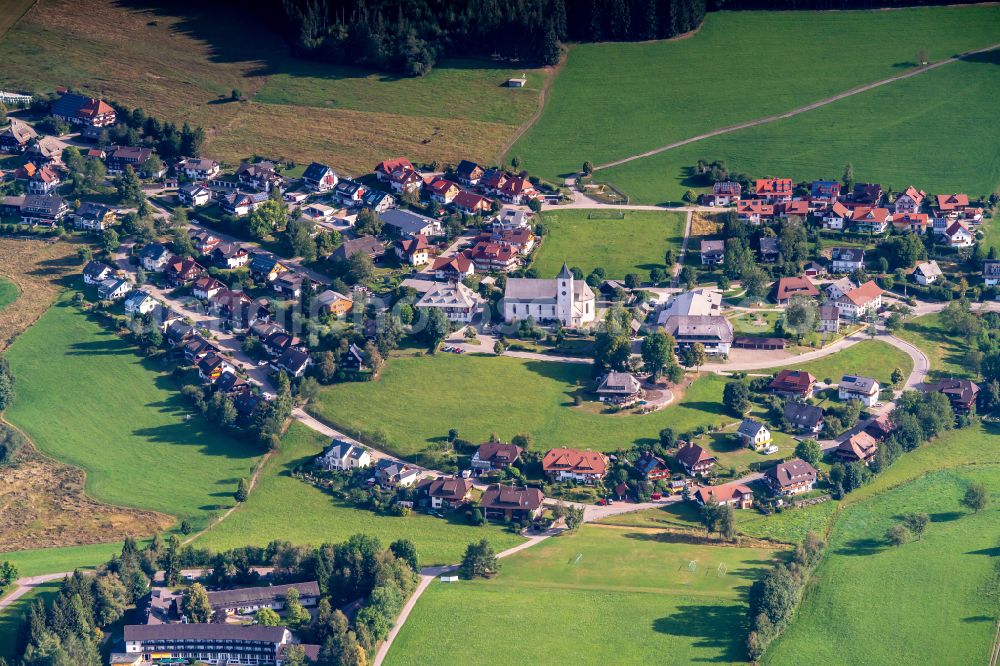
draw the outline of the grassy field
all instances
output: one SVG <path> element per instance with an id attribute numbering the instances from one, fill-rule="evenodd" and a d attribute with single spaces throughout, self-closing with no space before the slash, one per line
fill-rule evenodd
<path id="1" fill-rule="evenodd" d="M 107 543 L 57 548 L 46 548 L 4 553 L 0 554 L 0 559 L 8 560 L 14 563 L 22 577 L 72 571 L 76 569 L 91 569 L 105 563 L 115 554 L 121 552 L 122 542 Z"/>
<path id="2" fill-rule="evenodd" d="M 425 664 L 429 658 L 442 663 L 462 663 L 481 659 L 483 646 L 505 646 L 490 651 L 491 664 L 558 663 L 568 654 L 579 664 L 636 663 L 686 664 L 701 661 L 742 662 L 740 639 L 746 587 L 778 554 L 772 550 L 679 543 L 658 531 L 584 526 L 578 533 L 554 538 L 504 560 L 501 574 L 493 580 L 447 584 L 435 581 L 417 604 L 388 656 L 386 664 Z M 518 639 L 511 640 L 511 628 Z"/>
<path id="3" fill-rule="evenodd" d="M 913 368 L 912 359 L 904 352 L 893 346 L 879 340 L 864 340 L 834 354 L 815 360 L 799 364 L 793 364 L 772 370 L 763 370 L 754 372 L 764 374 L 786 368 L 800 370 L 812 373 L 820 381 L 830 378 L 836 384 L 845 373 L 855 373 L 872 377 L 884 384 L 888 384 L 894 368 L 899 367 L 907 377 Z"/>
<path id="4" fill-rule="evenodd" d="M 513 148 L 529 169 L 549 177 L 578 170 L 585 159 L 598 164 L 641 152 L 707 131 L 798 107 L 862 84 L 900 74 L 915 66 L 916 51 L 926 48 L 932 61 L 996 42 L 994 27 L 1000 12 L 997 7 L 915 9 L 886 12 L 711 12 L 698 32 L 687 39 L 626 44 L 616 43 L 578 45 L 571 49 L 565 66 L 553 86 L 543 116 Z M 675 174 L 642 162 L 650 182 L 672 178 Z M 908 37 L 886 45 L 885 34 L 904 34 Z M 882 117 L 909 126 L 909 119 L 888 114 Z M 760 84 L 760 77 L 769 82 L 780 76 L 781 85 Z M 886 140 L 898 145 L 900 136 L 892 132 Z M 795 150 L 788 155 L 790 162 L 801 159 Z M 709 151 L 695 157 L 724 157 Z M 839 159 L 835 176 L 843 169 L 843 158 Z M 815 141 L 817 136 L 807 136 L 802 143 Z M 916 106 L 935 105 L 929 99 Z M 872 162 L 888 168 L 882 159 Z"/>
<path id="5" fill-rule="evenodd" d="M 848 161 L 853 164 L 858 181 L 872 180 L 899 191 L 911 183 L 931 192 L 964 191 L 975 197 L 994 191 L 1000 181 L 1000 157 L 993 148 L 1000 140 L 992 92 L 1000 86 L 1000 50 L 969 61 L 962 61 L 849 98 L 792 118 L 712 138 L 597 173 L 620 188 L 636 203 L 677 202 L 686 190 L 696 186 L 688 170 L 700 159 L 726 159 L 729 169 L 758 176 L 780 175 L 802 180 L 839 177 Z M 942 143 L 950 147 L 939 159 L 926 160 Z"/>
<path id="6" fill-rule="evenodd" d="M 27 613 L 30 606 L 37 598 L 47 601 L 57 594 L 62 583 L 61 579 L 39 585 L 18 599 L 0 614 L 0 658 L 6 659 L 9 663 L 13 663 L 17 641 L 17 635 L 23 616 Z"/>
<path id="7" fill-rule="evenodd" d="M 404 78 L 296 60 L 289 57 L 287 43 L 252 16 L 235 13 L 215 4 L 160 7 L 103 0 L 77 4 L 68 0 L 43 0 L 0 41 L 0 86 L 48 91 L 61 84 L 83 88 L 176 122 L 187 121 L 205 127 L 209 134 L 204 154 L 232 162 L 256 153 L 303 162 L 319 159 L 347 172 L 367 172 L 378 160 L 404 153 L 414 161 L 473 159 L 492 161 L 517 128 L 534 113 L 546 71 L 513 69 L 486 62 L 455 61 L 442 63 L 428 77 Z M 521 90 L 499 86 L 507 78 L 525 73 L 529 84 Z M 247 102 L 227 101 L 233 88 L 239 90 Z"/>
<path id="8" fill-rule="evenodd" d="M 769 652 L 763 663 L 776 664 L 814 663 L 819 664 L 869 663 L 983 663 L 988 659 L 998 616 L 996 555 L 1000 529 L 1000 509 L 994 504 L 975 516 L 960 506 L 959 500 L 969 483 L 978 482 L 995 489 L 1000 481 L 1000 470 L 995 465 L 934 473 L 845 511 L 833 530 L 828 551 L 793 625 Z M 923 538 L 894 549 L 886 545 L 884 533 L 902 514 L 912 511 L 929 512 L 932 521 Z M 879 603 L 876 598 L 890 599 L 892 603 Z"/>
<path id="9" fill-rule="evenodd" d="M 13 282 L 4 278 L 0 277 L 0 310 L 1 310 L 12 304 L 20 295 L 20 288 Z"/>
<path id="10" fill-rule="evenodd" d="M 258 454 L 251 445 L 220 435 L 197 416 L 192 416 L 170 377 L 161 372 L 170 366 L 143 361 L 120 339 L 84 315 L 64 297 L 16 341 L 7 354 L 18 381 L 18 397 L 5 417 L 30 435 L 40 450 L 87 471 L 86 490 L 96 499 L 125 506 L 149 509 L 188 519 L 196 527 L 234 503 L 232 496 L 238 479 L 249 476 Z"/>
<path id="11" fill-rule="evenodd" d="M 449 564 L 460 561 L 467 543 L 487 537 L 499 551 L 524 541 L 521 537 L 496 527 L 474 527 L 466 525 L 461 517 L 453 521 L 415 514 L 403 518 L 379 515 L 338 502 L 326 493 L 290 476 L 289 471 L 298 465 L 309 464 L 328 441 L 300 424 L 293 424 L 284 439 L 280 455 L 267 463 L 249 500 L 238 510 L 196 540 L 193 545 L 220 550 L 251 544 L 263 545 L 274 539 L 288 540 L 299 544 L 343 541 L 355 533 L 363 533 L 380 538 L 385 545 L 399 538 L 409 538 L 416 544 L 422 565 Z"/>
<path id="12" fill-rule="evenodd" d="M 408 458 L 420 453 L 431 455 L 451 448 L 445 439 L 450 428 L 458 429 L 460 437 L 472 442 L 483 442 L 494 432 L 507 441 L 517 433 L 532 433 L 536 450 L 567 446 L 609 451 L 655 439 L 662 428 L 669 426 L 680 434 L 701 426 L 734 422 L 736 417 L 726 414 L 720 400 L 726 380 L 714 375 L 703 376 L 688 387 L 680 403 L 647 415 L 612 415 L 597 413 L 593 402 L 574 407 L 570 398 L 584 385 L 591 386 L 591 367 L 583 365 L 488 356 L 439 354 L 432 356 L 398 358 L 387 364 L 378 381 L 340 384 L 326 388 L 308 408 L 311 414 L 351 431 L 380 430 L 392 451 Z"/>
<path id="13" fill-rule="evenodd" d="M 646 281 L 652 268 L 665 268 L 664 258 L 668 246 L 679 252 L 683 238 L 686 217 L 683 213 L 647 211 L 623 211 L 624 219 L 605 219 L 606 212 L 581 209 L 545 212 L 542 220 L 549 230 L 537 252 L 532 266 L 538 270 L 541 277 L 555 277 L 564 261 L 572 267 L 579 267 L 586 276 L 595 268 L 603 267 L 609 279 L 623 279 L 628 272 L 638 274 Z M 596 213 L 602 219 L 589 219 Z"/>
<path id="14" fill-rule="evenodd" d="M 967 349 L 960 339 L 947 333 L 942 325 L 939 314 L 933 313 L 906 321 L 900 330 L 895 332 L 896 336 L 909 342 L 925 353 L 930 361 L 930 378 L 935 379 L 950 377 L 971 377 L 969 370 L 963 364 L 963 357 Z"/>

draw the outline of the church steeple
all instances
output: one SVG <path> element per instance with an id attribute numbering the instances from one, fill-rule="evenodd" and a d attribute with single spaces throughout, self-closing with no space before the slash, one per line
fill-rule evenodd
<path id="1" fill-rule="evenodd" d="M 557 276 L 557 279 L 572 279 L 573 276 L 566 264 L 565 261 L 560 272 Z"/>

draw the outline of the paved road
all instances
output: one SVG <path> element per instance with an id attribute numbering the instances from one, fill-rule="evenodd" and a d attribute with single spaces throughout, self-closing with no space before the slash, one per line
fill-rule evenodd
<path id="1" fill-rule="evenodd" d="M 31 590 L 38 586 L 48 582 L 61 579 L 68 575 L 72 575 L 72 572 L 66 573 L 64 572 L 30 577 L 26 577 L 16 580 L 14 590 L 0 600 L 0 614 L 6 608 L 11 605 L 18 599 L 26 594 Z"/>
<path id="2" fill-rule="evenodd" d="M 793 117 L 855 95 L 866 92 L 884 85 L 909 78 L 951 63 L 1000 48 L 1000 43 L 968 52 L 909 71 L 905 73 L 853 88 L 816 102 L 782 113 L 725 127 L 685 139 L 648 151 L 593 167 L 595 171 L 611 168 L 636 160 L 652 156 L 686 145 L 717 136 Z"/>
<path id="3" fill-rule="evenodd" d="M 686 224 L 681 247 L 677 261 L 673 268 L 671 284 L 671 288 L 678 288 L 679 284 L 679 277 L 684 265 L 689 243 L 693 220 L 693 211 L 688 210 L 686 214 Z"/>

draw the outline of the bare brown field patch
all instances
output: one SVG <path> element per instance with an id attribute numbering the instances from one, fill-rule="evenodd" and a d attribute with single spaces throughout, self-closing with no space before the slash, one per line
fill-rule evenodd
<path id="1" fill-rule="evenodd" d="M 709 237 L 719 234 L 722 230 L 723 224 L 721 220 L 723 213 L 707 213 L 696 211 L 693 215 L 692 221 L 691 236 L 696 237 Z"/>
<path id="2" fill-rule="evenodd" d="M 120 540 L 126 536 L 144 537 L 167 528 L 175 521 L 172 517 L 158 513 L 111 506 L 92 499 L 84 491 L 85 473 L 80 469 L 54 461 L 28 447 L 14 467 L 0 467 L 0 552 L 91 544 Z"/>

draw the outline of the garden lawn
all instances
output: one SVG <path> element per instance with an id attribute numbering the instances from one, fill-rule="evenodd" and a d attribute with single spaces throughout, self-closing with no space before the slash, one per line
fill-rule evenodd
<path id="1" fill-rule="evenodd" d="M 595 268 L 600 267 L 605 270 L 609 279 L 623 279 L 628 273 L 636 273 L 646 282 L 652 268 L 665 269 L 664 257 L 669 246 L 678 254 L 683 238 L 686 217 L 683 213 L 648 211 L 621 211 L 624 219 L 613 219 L 618 211 L 575 209 L 548 211 L 541 216 L 548 231 L 537 251 L 532 265 L 543 279 L 555 277 L 564 262 L 573 267 L 579 267 L 586 276 Z"/>
<path id="2" fill-rule="evenodd" d="M 948 377 L 971 377 L 969 370 L 963 365 L 963 357 L 968 348 L 964 346 L 958 337 L 949 335 L 944 329 L 939 313 L 933 313 L 905 321 L 902 327 L 893 334 L 917 347 L 929 358 L 931 379 L 942 379 Z"/>
<path id="3" fill-rule="evenodd" d="M 496 579 L 450 583 L 433 582 L 416 605 L 387 657 L 386 664 L 418 664 L 429 660 L 457 663 L 481 660 L 483 646 L 505 646 L 490 650 L 491 664 L 560 663 L 568 653 L 580 664 L 635 663 L 687 664 L 702 661 L 742 662 L 743 649 L 741 637 L 745 611 L 745 589 L 778 556 L 780 551 L 680 543 L 658 530 L 585 526 L 576 533 L 553 538 L 502 561 L 502 571 Z M 511 627 L 516 627 L 517 640 L 511 640 Z"/>
<path id="4" fill-rule="evenodd" d="M 750 374 L 764 374 L 775 373 L 783 369 L 791 369 L 810 372 L 821 382 L 831 378 L 835 385 L 844 374 L 854 373 L 874 378 L 884 385 L 888 385 L 894 368 L 899 367 L 906 377 L 913 370 L 913 360 L 903 351 L 885 342 L 878 340 L 863 340 L 843 350 L 819 359 L 799 364 L 792 364 L 769 370 L 754 371 Z"/>
<path id="5" fill-rule="evenodd" d="M 825 560 L 820 565 L 793 624 L 771 648 L 762 663 L 775 664 L 914 663 L 980 663 L 989 660 L 999 608 L 996 594 L 1000 511 L 995 490 L 1000 482 L 1000 468 L 992 465 L 933 473 L 843 512 L 833 531 Z M 932 521 L 922 539 L 895 548 L 885 542 L 886 529 L 898 522 L 900 515 L 914 511 L 929 513 Z M 971 514 L 958 503 L 969 483 L 981 483 L 994 490 L 992 504 L 979 514 Z"/>
<path id="6" fill-rule="evenodd" d="M 611 182 L 630 196 L 632 203 L 657 203 L 680 200 L 686 191 L 701 184 L 689 176 L 698 159 L 725 160 L 730 170 L 757 176 L 787 176 L 797 181 L 840 177 L 847 162 L 853 164 L 857 182 L 878 182 L 899 191 L 911 183 L 930 192 L 966 192 L 977 198 L 994 191 L 1000 181 L 1000 125 L 996 124 L 994 92 L 1000 85 L 1000 50 L 955 63 L 830 104 L 788 119 L 719 136 L 596 173 L 600 179 Z M 906 12 L 865 13 L 868 18 L 898 16 Z M 938 156 L 940 145 L 949 145 L 949 150 Z M 773 86 L 761 86 L 762 90 L 773 91 Z M 915 43 L 905 39 L 907 49 Z"/>
<path id="7" fill-rule="evenodd" d="M 6 659 L 8 663 L 14 663 L 18 632 L 23 618 L 35 600 L 40 599 L 46 602 L 55 597 L 63 583 L 60 579 L 39 585 L 14 601 L 11 605 L 0 611 L 0 658 Z"/>
<path id="8" fill-rule="evenodd" d="M 669 41 L 577 45 L 570 49 L 565 66 L 552 86 L 543 116 L 509 151 L 520 156 L 527 169 L 548 177 L 579 170 L 584 159 L 599 164 L 638 153 L 719 128 L 796 108 L 863 84 L 901 74 L 914 67 L 917 51 L 925 47 L 932 62 L 996 42 L 995 26 L 1000 17 L 1000 7 L 975 7 L 837 12 L 710 12 L 699 30 L 688 38 Z M 646 169 L 649 182 L 674 176 L 651 166 Z M 909 125 L 906 118 L 886 114 L 901 127 Z M 885 40 L 887 34 L 907 35 L 903 40 Z M 697 155 L 714 159 L 725 155 L 708 152 Z M 885 139 L 900 144 L 898 131 Z M 816 141 L 816 136 L 806 136 L 802 142 Z"/>
<path id="9" fill-rule="evenodd" d="M 1 310 L 13 303 L 20 296 L 20 290 L 16 284 L 0 276 L 0 310 Z"/>
<path id="10" fill-rule="evenodd" d="M 297 423 L 293 422 L 282 442 L 282 448 L 277 457 L 268 461 L 248 501 L 226 519 L 198 538 L 193 545 L 218 551 L 250 544 L 264 545 L 274 539 L 287 540 L 297 544 L 314 544 L 343 541 L 355 534 L 362 533 L 379 538 L 385 546 L 397 539 L 410 539 L 417 545 L 421 565 L 448 564 L 459 562 L 468 543 L 487 537 L 498 551 L 517 545 L 524 539 L 496 526 L 474 527 L 465 524 L 463 515 L 447 520 L 416 513 L 403 517 L 385 516 L 339 502 L 327 493 L 291 476 L 289 472 L 297 466 L 308 466 L 328 442 L 326 438 Z"/>
<path id="11" fill-rule="evenodd" d="M 240 477 L 249 477 L 259 452 L 251 445 L 222 435 L 188 407 L 172 378 L 164 372 L 173 368 L 172 363 L 142 360 L 128 344 L 70 304 L 68 295 L 63 297 L 10 347 L 7 354 L 17 380 L 17 399 L 4 417 L 27 433 L 43 452 L 87 470 L 86 489 L 94 498 L 111 503 L 164 512 L 188 520 L 197 528 L 234 503 L 232 495 Z"/>
<path id="12" fill-rule="evenodd" d="M 394 358 L 386 366 L 377 381 L 339 384 L 327 387 L 308 408 L 310 413 L 342 430 L 380 444 L 398 455 L 413 459 L 418 456 L 430 462 L 452 448 L 446 440 L 449 429 L 458 429 L 459 437 L 473 443 L 485 442 L 492 432 L 507 442 L 517 433 L 530 433 L 535 437 L 531 449 L 542 452 L 554 447 L 565 446 L 607 451 L 630 447 L 641 442 L 653 443 L 662 428 L 670 426 L 679 434 L 698 428 L 731 423 L 737 419 L 725 411 L 721 399 L 726 379 L 713 375 L 702 376 L 689 386 L 680 402 L 648 415 L 606 414 L 596 413 L 594 403 L 573 407 L 572 396 L 593 383 L 592 366 L 586 365 L 470 354 L 456 355 L 441 353 L 434 356 Z"/>

